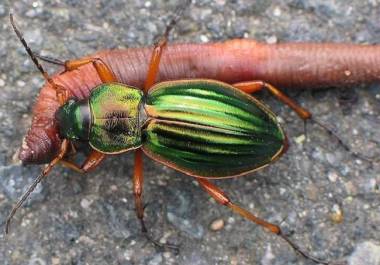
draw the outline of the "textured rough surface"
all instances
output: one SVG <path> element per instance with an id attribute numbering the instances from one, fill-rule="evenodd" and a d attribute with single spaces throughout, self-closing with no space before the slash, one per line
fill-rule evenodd
<path id="1" fill-rule="evenodd" d="M 160 251 L 147 242 L 140 232 L 139 224 L 135 216 L 131 180 L 133 160 L 129 154 L 110 158 L 95 172 L 83 176 L 66 169 L 57 167 L 36 191 L 26 205 L 18 213 L 12 225 L 10 236 L 0 235 L 0 259 L 3 264 L 259 264 L 310 264 L 291 250 L 283 241 L 242 219 L 209 199 L 191 178 L 146 159 L 145 168 L 146 181 L 144 199 L 149 203 L 146 210 L 146 221 L 156 239 L 180 245 L 180 254 Z M 289 151 L 275 164 L 263 170 L 245 177 L 215 182 L 233 199 L 262 217 L 281 224 L 286 232 L 293 233 L 291 238 L 314 255 L 331 260 L 345 259 L 354 265 L 367 245 L 371 246 L 364 255 L 371 261 L 378 261 L 378 247 L 380 240 L 380 163 L 369 163 L 351 156 L 330 137 L 316 126 L 308 125 L 308 141 L 302 141 L 303 126 L 294 113 L 265 94 L 259 95 L 282 119 L 291 144 Z M 64 59 L 80 57 L 100 49 L 149 45 L 160 34 L 178 2 L 174 0 L 166 1 L 129 1 L 115 0 L 79 1 L 75 0 L 55 1 L 24 1 L 0 1 L 0 86 L 2 93 L 0 100 L 0 222 L 4 221 L 13 204 L 38 173 L 38 166 L 22 167 L 16 157 L 23 136 L 30 123 L 33 100 L 43 82 L 11 30 L 7 15 L 10 8 L 14 11 L 18 23 L 32 48 L 44 54 Z M 293 0 L 270 1 L 254 0 L 196 0 L 187 10 L 171 38 L 174 42 L 196 42 L 215 41 L 240 37 L 253 38 L 271 43 L 289 41 L 342 41 L 360 43 L 380 43 L 380 2 L 376 0 L 368 1 L 327 1 Z M 321 120 L 331 125 L 352 148 L 370 156 L 379 156 L 380 121 L 380 86 L 376 84 L 366 87 L 352 87 L 343 91 L 338 89 L 315 92 L 293 92 L 290 88 L 287 93 L 307 107 Z M 211 225 L 216 219 L 224 219 L 224 227 L 214 232 Z"/>
<path id="2" fill-rule="evenodd" d="M 380 264 L 380 245 L 374 243 L 370 241 L 366 241 L 364 242 L 359 244 L 354 252 L 349 259 L 349 264 L 355 265 L 358 264 L 375 265 Z"/>

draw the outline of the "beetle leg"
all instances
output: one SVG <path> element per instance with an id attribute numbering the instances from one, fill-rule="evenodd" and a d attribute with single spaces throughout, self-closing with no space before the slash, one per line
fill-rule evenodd
<path id="1" fill-rule="evenodd" d="M 259 81 L 254 81 L 242 82 L 233 84 L 233 86 L 247 93 L 251 94 L 260 91 L 265 88 L 274 96 L 279 100 L 288 106 L 297 113 L 300 118 L 304 121 L 304 131 L 305 137 L 307 134 L 306 125 L 306 121 L 310 119 L 312 120 L 312 114 L 306 109 L 297 104 L 297 103 L 286 95 L 280 90 L 272 85 L 268 83 L 258 80 Z M 344 145 L 338 137 L 339 142 Z"/>
<path id="2" fill-rule="evenodd" d="M 219 203 L 230 208 L 234 212 L 251 221 L 267 229 L 271 232 L 284 239 L 296 252 L 304 257 L 317 263 L 324 264 L 328 264 L 328 262 L 323 261 L 306 253 L 302 250 L 285 235 L 283 233 L 280 227 L 257 217 L 245 209 L 240 207 L 233 203 L 231 201 L 224 193 L 224 192 L 217 187 L 211 183 L 206 179 L 200 178 L 196 178 L 201 187 L 212 197 Z"/>
<path id="3" fill-rule="evenodd" d="M 84 65 L 91 63 L 93 64 L 103 83 L 112 82 L 117 82 L 117 80 L 113 73 L 102 59 L 98 58 L 92 58 L 78 59 L 72 60 L 62 61 L 58 59 L 40 55 L 39 54 L 35 54 L 36 57 L 43 61 L 53 64 L 63 66 L 65 69 L 61 74 L 67 71 L 70 71 L 75 70 Z"/>
<path id="4" fill-rule="evenodd" d="M 100 78 L 103 83 L 117 82 L 117 79 L 113 73 L 106 64 L 107 63 L 103 62 L 100 58 L 87 58 L 85 59 L 69 60 L 64 62 L 65 70 L 64 72 L 74 70 L 86 64 L 91 63 L 92 63 L 98 74 Z M 61 106 L 64 102 L 66 102 L 70 95 L 69 96 L 69 91 L 64 88 L 60 87 L 59 86 L 57 90 L 57 94 L 59 101 L 61 102 Z"/>
<path id="5" fill-rule="evenodd" d="M 55 65 L 64 66 L 65 66 L 65 62 L 60 60 L 60 59 L 55 58 L 47 56 L 44 56 L 37 53 L 35 53 L 35 56 L 39 59 L 45 62 L 50 63 Z"/>
<path id="6" fill-rule="evenodd" d="M 335 138 L 342 147 L 349 153 L 354 156 L 369 162 L 373 162 L 377 160 L 358 153 L 354 151 L 345 143 L 344 143 L 336 133 L 321 122 L 313 117 L 311 113 L 306 109 L 297 104 L 296 102 L 287 96 L 280 90 L 272 85 L 262 81 L 251 81 L 247 82 L 242 82 L 233 84 L 233 86 L 247 93 L 254 93 L 259 91 L 265 88 L 266 89 L 279 100 L 293 109 L 304 122 L 304 130 L 306 136 L 306 121 L 309 120 L 313 122 L 319 126 L 323 129 L 330 135 Z"/>
<path id="7" fill-rule="evenodd" d="M 142 200 L 143 182 L 143 166 L 142 153 L 140 149 L 139 149 L 135 151 L 135 161 L 134 170 L 133 187 L 133 191 L 135 199 L 135 204 L 136 214 L 140 221 L 141 221 L 142 231 L 142 232 L 146 233 L 147 231 L 146 227 L 143 220 L 144 214 L 144 209 Z"/>
<path id="8" fill-rule="evenodd" d="M 190 4 L 190 0 L 186 0 L 183 4 L 179 6 L 175 13 L 175 15 L 167 25 L 165 31 L 163 35 L 158 42 L 155 43 L 150 60 L 147 76 L 144 86 L 144 91 L 145 93 L 155 84 L 159 70 L 159 66 L 161 58 L 163 51 L 167 45 L 168 39 L 170 32 L 180 18 L 182 14 L 186 7 Z"/>
<path id="9" fill-rule="evenodd" d="M 106 156 L 105 154 L 95 150 L 92 150 L 91 152 L 82 165 L 80 166 L 71 161 L 65 160 L 64 159 L 60 161 L 60 163 L 69 168 L 79 173 L 85 173 L 90 171 L 98 166 L 101 161 L 103 161 Z"/>
<path id="10" fill-rule="evenodd" d="M 84 172 L 87 172 L 95 168 L 104 160 L 106 156 L 105 154 L 95 150 L 92 150 L 88 157 L 86 159 L 81 168 Z"/>
<path id="11" fill-rule="evenodd" d="M 163 37 L 156 43 L 152 52 L 146 79 L 144 85 L 144 92 L 146 92 L 153 86 L 156 81 L 159 69 L 159 66 L 161 58 L 163 51 L 167 44 L 169 31 L 170 31 L 170 28 L 167 28 Z"/>
<path id="12" fill-rule="evenodd" d="M 83 173 L 81 174 L 85 173 L 81 167 L 82 166 L 78 165 L 71 161 L 64 159 L 60 161 L 60 164 L 63 165 L 63 166 L 75 171 L 78 173 Z"/>
<path id="13" fill-rule="evenodd" d="M 247 93 L 254 93 L 263 89 L 263 88 L 267 89 L 270 93 L 283 103 L 287 105 L 297 113 L 301 119 L 306 120 L 311 118 L 312 114 L 307 110 L 299 105 L 293 100 L 286 95 L 280 90 L 272 85 L 262 81 L 252 81 L 248 82 L 244 82 L 233 84 L 233 86 Z"/>
<path id="14" fill-rule="evenodd" d="M 135 163 L 134 170 L 133 187 L 133 191 L 135 199 L 135 206 L 136 214 L 140 222 L 141 226 L 141 230 L 147 239 L 151 242 L 156 246 L 162 248 L 168 248 L 173 250 L 178 251 L 178 247 L 174 245 L 168 244 L 163 244 L 156 240 L 151 237 L 148 233 L 144 220 L 144 209 L 142 197 L 143 187 L 143 164 L 142 151 L 143 150 L 139 149 L 135 151 Z"/>
<path id="15" fill-rule="evenodd" d="M 85 59 L 80 59 L 68 60 L 64 62 L 65 71 L 70 71 L 75 70 L 82 66 L 87 64 L 92 63 L 96 70 L 100 78 L 103 83 L 116 82 L 117 82 L 117 79 L 114 74 L 111 70 L 103 60 L 99 58 L 83 58 Z"/>
<path id="16" fill-rule="evenodd" d="M 162 54 L 164 49 L 167 45 L 168 39 L 169 34 L 175 23 L 174 24 L 173 19 L 170 24 L 167 26 L 164 34 L 160 40 L 156 43 L 153 49 L 150 61 L 146 79 L 144 85 L 144 92 L 146 92 L 155 84 L 159 70 L 159 66 Z"/>

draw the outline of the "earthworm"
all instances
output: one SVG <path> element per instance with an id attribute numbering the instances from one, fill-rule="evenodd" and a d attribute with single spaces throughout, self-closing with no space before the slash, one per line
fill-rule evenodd
<path id="1" fill-rule="evenodd" d="M 175 44 L 169 45 L 164 52 L 160 66 L 160 71 L 157 81 L 193 78 L 205 78 L 214 79 L 230 83 L 254 80 L 262 80 L 281 88 L 298 88 L 311 89 L 327 87 L 345 87 L 361 83 L 372 83 L 380 80 L 380 45 L 366 45 L 331 43 L 299 43 L 267 44 L 245 39 L 236 39 L 218 43 L 196 44 Z M 25 163 L 44 163 L 51 160 L 56 154 L 61 144 L 55 121 L 55 113 L 59 105 L 56 99 L 56 93 L 49 84 L 45 84 L 41 90 L 33 110 L 32 125 L 25 138 L 18 157 Z M 102 59 L 114 73 L 120 82 L 141 88 L 145 80 L 152 48 L 132 48 L 120 50 L 104 50 L 88 56 Z M 101 83 L 92 65 L 88 64 L 76 70 L 53 75 L 54 81 L 68 89 L 75 98 L 82 99 L 88 97 L 91 90 Z"/>

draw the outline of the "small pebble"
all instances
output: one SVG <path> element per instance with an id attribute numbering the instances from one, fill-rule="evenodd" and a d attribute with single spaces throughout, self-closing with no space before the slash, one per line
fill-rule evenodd
<path id="1" fill-rule="evenodd" d="M 278 41 L 277 37 L 273 35 L 273 36 L 268 37 L 265 39 L 266 43 L 270 44 L 274 44 L 278 42 Z"/>
<path id="2" fill-rule="evenodd" d="M 19 79 L 16 83 L 18 87 L 24 87 L 26 84 L 24 81 L 20 80 Z"/>
<path id="3" fill-rule="evenodd" d="M 305 143 L 306 137 L 304 134 L 299 135 L 301 136 L 295 137 L 295 142 L 298 144 L 302 144 L 304 141 Z"/>
<path id="4" fill-rule="evenodd" d="M 96 244 L 96 241 L 95 241 L 89 237 L 84 235 L 81 235 L 77 241 L 81 243 L 83 243 L 87 245 L 91 246 Z"/>
<path id="5" fill-rule="evenodd" d="M 329 172 L 328 175 L 329 180 L 334 183 L 335 182 L 336 182 L 339 176 L 338 175 L 336 172 Z"/>
<path id="6" fill-rule="evenodd" d="M 233 224 L 235 223 L 235 221 L 234 217 L 229 217 L 227 221 L 228 223 Z"/>
<path id="7" fill-rule="evenodd" d="M 83 198 L 80 203 L 80 204 L 82 208 L 87 209 L 90 207 L 93 202 L 93 200 L 88 200 L 90 199 Z"/>
<path id="8" fill-rule="evenodd" d="M 281 116 L 277 116 L 277 121 L 280 123 L 284 124 L 285 122 L 285 121 Z"/>
<path id="9" fill-rule="evenodd" d="M 236 256 L 232 256 L 231 259 L 230 264 L 233 265 L 238 265 L 239 264 L 238 261 L 238 257 Z"/>
<path id="10" fill-rule="evenodd" d="M 54 265 L 60 265 L 61 263 L 60 264 L 60 259 L 57 257 L 53 257 L 51 260 L 51 264 Z"/>
<path id="11" fill-rule="evenodd" d="M 225 224 L 223 219 L 217 219 L 215 220 L 211 223 L 210 228 L 213 231 L 217 231 L 221 230 L 224 226 L 224 224 Z"/>
<path id="12" fill-rule="evenodd" d="M 334 204 L 332 208 L 332 210 L 330 214 L 330 217 L 333 222 L 337 224 L 342 223 L 344 218 L 343 212 L 340 206 L 336 204 Z"/>
<path id="13" fill-rule="evenodd" d="M 270 265 L 274 263 L 275 255 L 273 253 L 272 249 L 270 245 L 267 246 L 269 247 L 267 247 L 264 255 L 261 260 L 261 264 L 264 265 Z"/>
<path id="14" fill-rule="evenodd" d="M 43 6 L 42 2 L 40 1 L 35 1 L 32 3 L 32 7 L 35 8 Z"/>
<path id="15" fill-rule="evenodd" d="M 200 35 L 200 40 L 205 43 L 209 41 L 209 38 L 205 35 Z"/>
<path id="16" fill-rule="evenodd" d="M 326 155 L 326 159 L 331 165 L 335 165 L 337 162 L 337 157 L 335 153 L 334 154 L 332 153 L 327 153 Z"/>
<path id="17" fill-rule="evenodd" d="M 45 265 L 46 263 L 43 259 L 39 258 L 31 258 L 29 262 L 29 265 Z"/>
<path id="18" fill-rule="evenodd" d="M 279 7 L 275 7 L 274 12 L 273 10 L 273 15 L 277 17 L 281 16 L 282 12 L 280 8 Z"/>

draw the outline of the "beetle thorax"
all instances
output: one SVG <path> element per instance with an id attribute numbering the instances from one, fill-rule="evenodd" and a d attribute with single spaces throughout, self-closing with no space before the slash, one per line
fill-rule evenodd
<path id="1" fill-rule="evenodd" d="M 101 152 L 112 154 L 125 152 L 129 150 L 138 148 L 141 144 L 140 111 L 143 94 L 141 90 L 123 84 L 113 83 L 106 83 L 99 86 L 92 91 L 89 99 L 89 103 L 92 119 L 89 134 L 89 143 L 91 147 Z"/>
<path id="2" fill-rule="evenodd" d="M 145 116 L 142 113 L 142 103 L 143 95 L 142 91 L 136 88 L 116 83 L 105 83 L 93 89 L 89 98 L 80 101 L 70 100 L 58 109 L 56 116 L 61 137 L 70 140 L 84 140 L 88 141 L 91 147 L 100 152 L 110 154 L 121 153 L 141 146 L 141 118 Z"/>

